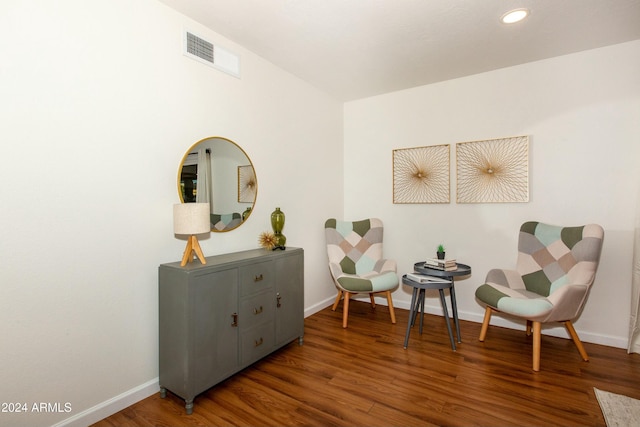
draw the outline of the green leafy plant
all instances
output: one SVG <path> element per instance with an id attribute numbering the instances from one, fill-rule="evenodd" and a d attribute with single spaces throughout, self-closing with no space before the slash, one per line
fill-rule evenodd
<path id="1" fill-rule="evenodd" d="M 445 251 L 445 249 L 443 245 L 441 243 L 439 246 L 438 244 L 437 252 L 444 253 Z"/>

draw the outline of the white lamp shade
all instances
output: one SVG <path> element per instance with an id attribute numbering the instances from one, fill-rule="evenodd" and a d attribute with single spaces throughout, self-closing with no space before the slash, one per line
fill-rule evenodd
<path id="1" fill-rule="evenodd" d="M 179 204 L 175 204 L 173 208 L 174 229 L 174 233 L 177 234 L 192 235 L 210 232 L 210 218 L 209 203 L 183 203 Z"/>

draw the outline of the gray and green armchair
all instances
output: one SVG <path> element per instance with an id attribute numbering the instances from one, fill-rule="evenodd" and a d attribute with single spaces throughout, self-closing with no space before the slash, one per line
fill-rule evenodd
<path id="1" fill-rule="evenodd" d="M 537 222 L 525 222 L 520 229 L 516 270 L 493 269 L 488 272 L 485 283 L 478 288 L 475 294 L 478 300 L 486 305 L 485 316 L 480 335 L 480 342 L 485 340 L 492 312 L 500 312 L 526 320 L 526 332 L 529 336 L 533 325 L 533 371 L 540 371 L 541 323 L 563 322 L 584 361 L 588 361 L 588 356 L 571 322 L 580 314 L 586 301 L 590 287 L 594 281 L 599 262 L 603 242 L 604 232 L 601 226 L 594 224 L 572 227 L 560 227 Z"/>
<path id="2" fill-rule="evenodd" d="M 210 219 L 212 230 L 217 231 L 228 231 L 237 227 L 241 224 L 243 220 L 241 214 L 236 212 L 228 214 L 210 214 Z"/>
<path id="3" fill-rule="evenodd" d="M 392 323 L 396 323 L 395 314 L 393 306 L 391 292 L 399 286 L 396 261 L 383 258 L 382 244 L 383 238 L 383 224 L 380 219 L 374 218 L 357 221 L 340 221 L 333 218 L 325 221 L 325 233 L 329 263 L 329 268 L 338 293 L 332 309 L 335 311 L 341 299 L 343 299 L 343 328 L 347 327 L 349 303 L 350 297 L 357 294 L 370 294 L 371 305 L 375 308 L 374 294 L 382 294 L 386 295 Z"/>

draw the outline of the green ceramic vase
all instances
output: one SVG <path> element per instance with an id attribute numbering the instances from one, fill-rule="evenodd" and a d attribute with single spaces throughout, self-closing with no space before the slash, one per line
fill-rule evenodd
<path id="1" fill-rule="evenodd" d="M 252 208 L 248 206 L 242 214 L 242 218 L 243 222 L 246 220 L 251 213 Z"/>
<path id="2" fill-rule="evenodd" d="M 286 242 L 286 237 L 281 233 L 284 227 L 285 221 L 285 215 L 278 206 L 275 210 L 271 215 L 271 223 L 273 231 L 277 239 L 277 244 L 276 249 L 284 249 Z"/>

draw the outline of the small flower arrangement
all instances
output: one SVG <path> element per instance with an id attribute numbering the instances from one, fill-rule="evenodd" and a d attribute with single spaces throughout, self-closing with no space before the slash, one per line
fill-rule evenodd
<path id="1" fill-rule="evenodd" d="M 277 245 L 278 244 L 278 240 L 274 233 L 267 231 L 265 231 L 259 235 L 259 240 L 258 238 L 259 245 L 265 249 L 269 250 L 273 250 Z"/>

